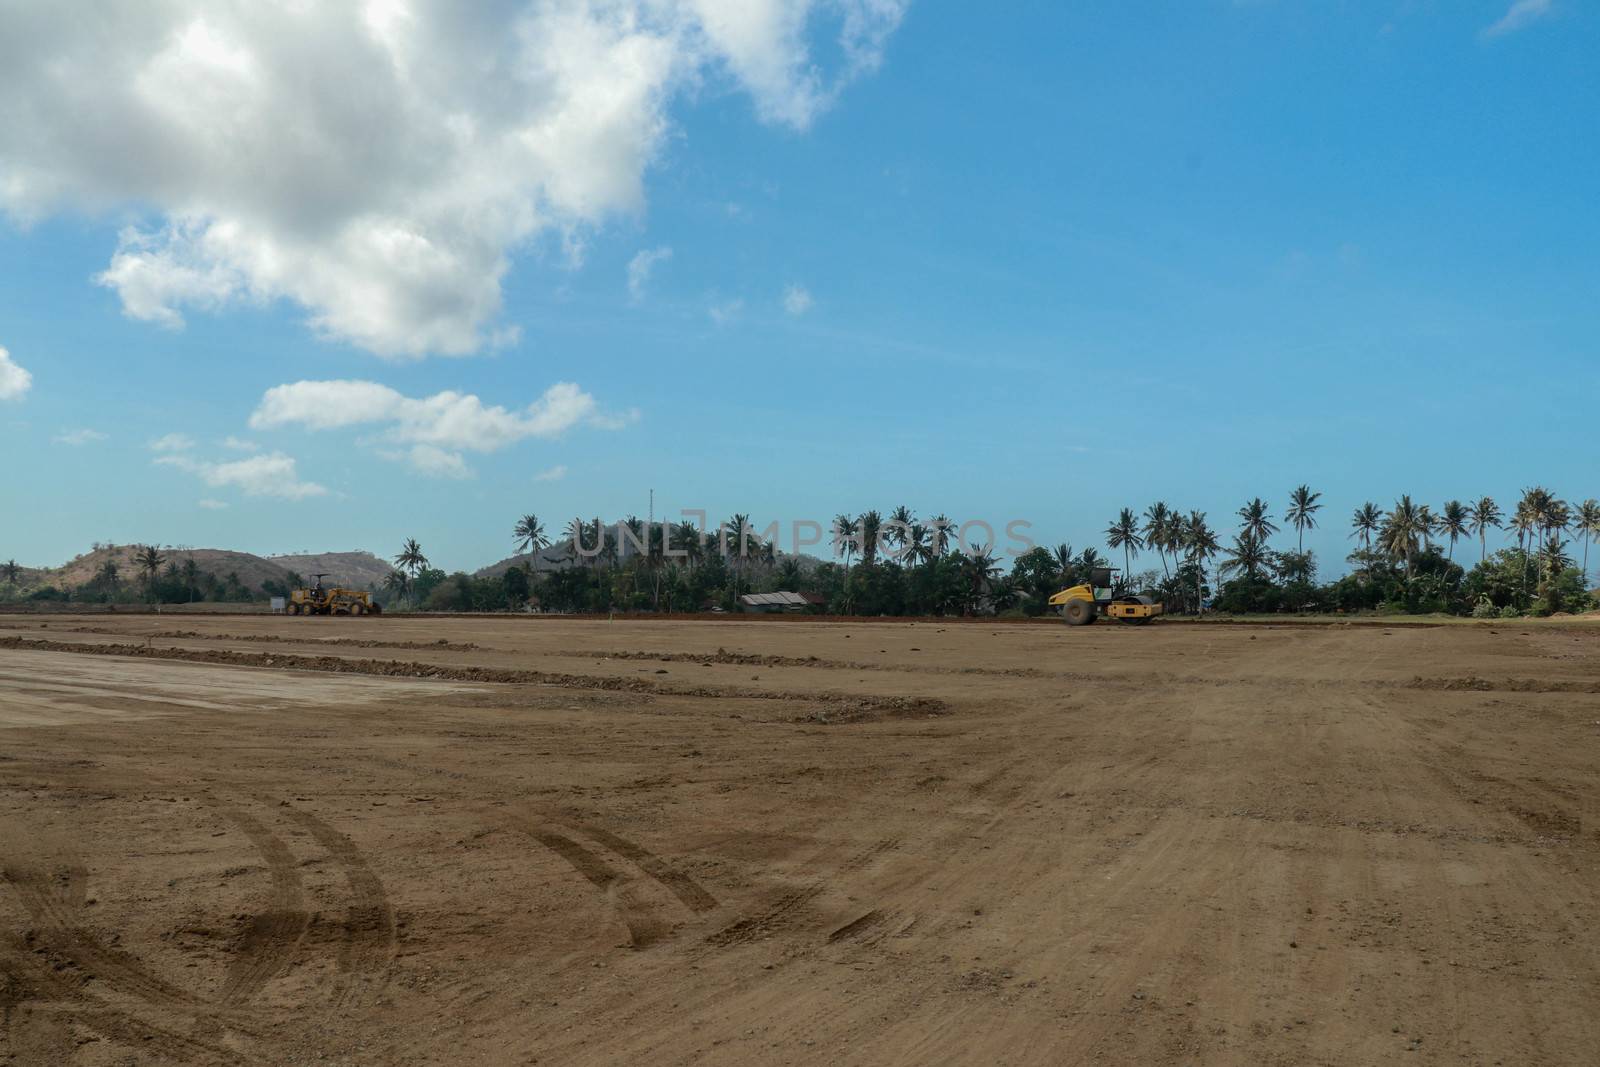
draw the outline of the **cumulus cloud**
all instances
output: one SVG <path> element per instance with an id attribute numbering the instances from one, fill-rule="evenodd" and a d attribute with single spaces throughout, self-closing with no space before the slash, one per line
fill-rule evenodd
<path id="1" fill-rule="evenodd" d="M 106 440 L 107 434 L 89 428 L 84 428 L 70 431 L 65 431 L 52 438 L 55 443 L 76 447 L 79 447 Z"/>
<path id="2" fill-rule="evenodd" d="M 614 413 L 601 411 L 593 396 L 571 382 L 555 383 L 533 402 L 518 411 L 484 403 L 477 395 L 448 391 L 413 399 L 379 383 L 356 380 L 300 381 L 268 389 L 249 421 L 255 430 L 297 426 L 314 431 L 366 426 L 379 430 L 383 441 L 411 446 L 408 450 L 384 451 L 385 458 L 407 461 L 417 471 L 434 476 L 471 477 L 460 451 L 492 452 L 529 438 L 555 438 L 577 427 L 617 430 L 637 420 L 637 411 Z"/>
<path id="3" fill-rule="evenodd" d="M 250 496 L 260 496 L 294 500 L 326 495 L 328 491 L 324 486 L 298 478 L 296 459 L 280 452 L 273 452 L 234 461 L 217 463 L 196 460 L 184 455 L 161 455 L 154 461 L 159 464 L 171 466 L 194 475 L 210 488 L 235 488 Z"/>
<path id="4" fill-rule="evenodd" d="M 743 310 L 743 302 L 740 298 L 726 301 L 714 303 L 708 308 L 708 314 L 715 324 L 719 326 L 725 326 L 737 319 Z"/>
<path id="5" fill-rule="evenodd" d="M 627 273 L 630 298 L 636 302 L 642 298 L 651 275 L 656 264 L 672 257 L 671 247 L 662 246 L 651 250 L 643 250 L 636 254 L 629 263 Z"/>
<path id="6" fill-rule="evenodd" d="M 540 482 L 551 482 L 561 480 L 566 476 L 568 469 L 566 465 L 557 465 L 541 471 L 534 476 L 534 480 Z"/>
<path id="7" fill-rule="evenodd" d="M 12 360 L 7 349 L 0 347 L 0 400 L 20 399 L 31 389 L 32 377 L 30 373 Z"/>
<path id="8" fill-rule="evenodd" d="M 799 285 L 789 285 L 785 291 L 783 298 L 783 305 L 786 312 L 792 316 L 802 316 L 814 306 L 814 299 L 808 289 Z"/>
<path id="9" fill-rule="evenodd" d="M 231 450 L 251 453 L 259 451 L 260 447 L 257 443 L 231 435 L 222 440 L 222 446 Z"/>
<path id="10" fill-rule="evenodd" d="M 1483 31 L 1483 36 L 1489 38 L 1497 37 L 1516 32 L 1552 14 L 1554 7 L 1552 0 L 1515 0 L 1503 16 Z"/>
<path id="11" fill-rule="evenodd" d="M 579 250 L 584 229 L 642 207 L 644 176 L 671 128 L 670 107 L 681 91 L 726 78 L 749 94 L 763 119 L 804 130 L 855 77 L 876 67 L 910 0 L 514 0 L 488 5 L 439 0 L 369 0 L 366 4 L 168 0 L 98 8 L 90 18 L 74 5 L 1 2 L 6 30 L 0 37 L 0 209 L 25 222 L 67 210 L 150 212 L 122 235 L 99 281 L 117 292 L 128 316 L 178 327 L 186 311 L 287 299 L 304 308 L 317 332 L 392 357 L 469 353 L 494 340 L 511 254 L 545 234 Z"/>
<path id="12" fill-rule="evenodd" d="M 175 432 L 167 434 L 150 442 L 149 447 L 152 452 L 178 452 L 191 450 L 196 446 L 193 439 L 187 435 Z"/>
<path id="13" fill-rule="evenodd" d="M 413 470 L 425 476 L 437 478 L 464 479 L 472 478 L 474 474 L 462 455 L 430 444 L 418 444 L 403 452 L 386 451 L 382 453 L 388 459 L 406 462 Z"/>
<path id="14" fill-rule="evenodd" d="M 205 510 L 226 510 L 229 506 L 226 502 L 210 498 L 206 498 L 198 501 L 198 507 Z"/>

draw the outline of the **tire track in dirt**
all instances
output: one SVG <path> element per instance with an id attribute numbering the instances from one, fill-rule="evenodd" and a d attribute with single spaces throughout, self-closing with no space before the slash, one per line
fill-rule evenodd
<path id="1" fill-rule="evenodd" d="M 669 892 L 696 915 L 713 910 L 720 904 L 714 895 L 667 860 L 639 844 L 594 823 L 563 820 L 549 813 L 534 812 L 508 818 L 513 827 L 557 854 L 595 887 L 605 892 L 628 881 L 598 855 L 555 827 L 556 821 L 566 822 L 574 832 L 584 835 L 635 866 Z M 407 773 L 437 775 L 487 788 L 500 793 L 514 793 L 520 788 L 516 783 L 370 755 L 359 757 Z M 659 929 L 667 924 L 635 916 L 639 934 L 657 940 Z M 484 809 L 493 821 L 506 821 L 508 817 L 502 812 Z M 640 902 L 638 909 L 648 909 Z"/>
<path id="2" fill-rule="evenodd" d="M 8 863 L 1 872 L 39 927 L 33 934 L 38 949 L 119 991 L 127 993 L 156 1006 L 204 1011 L 212 1008 L 208 1002 L 152 974 L 131 954 L 109 945 L 82 923 L 82 916 L 68 910 L 62 897 L 50 888 L 55 881 L 68 888 L 66 893 L 81 900 L 81 891 L 71 887 L 72 880 L 85 878 L 84 869 L 76 864 L 50 872 Z"/>
<path id="3" fill-rule="evenodd" d="M 566 834 L 532 817 L 505 815 L 513 827 L 558 856 L 606 897 L 628 932 L 630 946 L 638 951 L 659 942 L 670 930 L 670 923 L 661 917 L 653 903 L 641 892 L 636 880 L 619 873 L 601 857 Z"/>
<path id="4" fill-rule="evenodd" d="M 49 951 L 25 937 L 0 948 L 0 1016 L 3 1032 L 17 1042 L 17 1051 L 37 1063 L 51 1067 L 68 1059 L 74 1045 L 66 1017 L 135 1052 L 174 1062 L 189 1062 L 204 1056 L 208 1062 L 243 1062 L 234 1051 L 139 1018 L 108 1004 L 86 986 L 101 974 L 49 959 Z M 84 900 L 81 868 L 65 867 L 49 883 L 41 885 L 24 874 L 25 907 L 51 919 L 69 919 Z M 64 1006 L 65 1012 L 29 1007 L 31 1000 Z"/>
<path id="5" fill-rule="evenodd" d="M 726 948 L 764 939 L 793 922 L 810 902 L 822 894 L 828 887 L 825 882 L 813 882 L 787 891 L 759 911 L 745 916 L 704 938 L 704 944 L 718 948 Z"/>
<path id="6" fill-rule="evenodd" d="M 338 967 L 344 979 L 342 987 L 331 999 L 332 1006 L 346 1009 L 370 1002 L 386 985 L 398 951 L 398 932 L 394 912 L 385 887 L 362 852 L 350 837 L 308 812 L 294 807 L 284 807 L 283 812 L 287 818 L 305 830 L 330 856 L 341 869 L 350 895 L 343 932 L 345 936 L 339 952 Z"/>
<path id="7" fill-rule="evenodd" d="M 831 879 L 818 879 L 787 890 L 758 911 L 746 915 L 707 936 L 703 942 L 711 947 L 724 948 L 765 939 L 794 923 L 814 900 L 833 887 Z M 902 842 L 898 839 L 892 838 L 878 841 L 859 850 L 843 861 L 836 869 L 837 875 L 847 875 L 863 871 L 884 855 L 899 848 Z"/>
<path id="8" fill-rule="evenodd" d="M 266 828 L 260 821 L 230 805 L 213 799 L 210 805 L 241 831 L 267 863 L 272 884 L 272 898 L 269 908 L 250 917 L 218 996 L 223 1005 L 236 1005 L 249 1001 L 272 979 L 284 970 L 299 950 L 309 928 L 311 916 L 305 905 L 304 891 L 294 857 L 285 842 Z"/>
<path id="9" fill-rule="evenodd" d="M 675 895 L 691 911 L 702 913 L 716 908 L 718 903 L 715 897 L 691 878 L 655 854 L 636 844 L 606 829 L 583 822 L 577 826 L 581 832 L 633 863 Z"/>

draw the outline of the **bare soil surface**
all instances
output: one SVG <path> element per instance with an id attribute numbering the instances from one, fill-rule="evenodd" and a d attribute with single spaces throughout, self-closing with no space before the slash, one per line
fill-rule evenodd
<path id="1" fill-rule="evenodd" d="M 0 628 L 0 1063 L 969 1064 L 1594 1064 L 1600 1033 L 1600 629 L 1571 627 L 1043 627 L 885 623 L 638 623 L 544 619 L 10 618 Z"/>

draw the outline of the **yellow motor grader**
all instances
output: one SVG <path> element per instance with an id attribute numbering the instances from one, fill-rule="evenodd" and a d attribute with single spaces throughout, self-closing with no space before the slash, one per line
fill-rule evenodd
<path id="1" fill-rule="evenodd" d="M 1165 607 L 1148 596 L 1114 593 L 1113 568 L 1095 568 L 1091 572 L 1089 581 L 1061 591 L 1050 598 L 1049 605 L 1058 609 L 1065 623 L 1073 626 L 1093 624 L 1100 615 L 1130 624 L 1146 624 L 1152 618 L 1163 613 Z"/>
<path id="2" fill-rule="evenodd" d="M 322 583 L 327 572 L 312 575 L 314 581 L 311 587 L 292 590 L 284 608 L 289 615 L 351 615 L 381 614 L 381 605 L 374 601 L 369 592 L 335 587 L 325 588 Z"/>

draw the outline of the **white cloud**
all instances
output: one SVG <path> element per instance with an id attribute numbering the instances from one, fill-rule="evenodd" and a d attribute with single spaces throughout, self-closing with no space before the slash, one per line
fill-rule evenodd
<path id="1" fill-rule="evenodd" d="M 55 443 L 76 447 L 107 440 L 107 435 L 94 429 L 84 428 L 58 434 L 53 439 Z"/>
<path id="2" fill-rule="evenodd" d="M 649 250 L 643 250 L 636 254 L 629 263 L 627 271 L 630 298 L 636 302 L 641 300 L 653 270 L 657 263 L 670 259 L 673 253 L 670 247 L 663 246 Z"/>
<path id="3" fill-rule="evenodd" d="M 540 472 L 534 476 L 534 480 L 540 482 L 549 482 L 558 481 L 564 478 L 568 472 L 568 467 L 565 465 L 556 465 Z"/>
<path id="4" fill-rule="evenodd" d="M 30 373 L 12 360 L 7 349 L 0 345 L 0 400 L 20 399 L 31 389 L 32 377 Z"/>
<path id="5" fill-rule="evenodd" d="M 1481 32 L 1484 37 L 1492 38 L 1516 32 L 1552 14 L 1554 10 L 1553 0 L 1515 0 L 1503 16 L 1493 24 Z"/>
<path id="6" fill-rule="evenodd" d="M 194 440 L 187 435 L 177 432 L 168 434 L 150 442 L 149 447 L 152 452 L 178 452 L 190 450 L 196 446 Z"/>
<path id="7" fill-rule="evenodd" d="M 673 101 L 725 73 L 750 96 L 763 119 L 804 130 L 853 79 L 875 67 L 909 0 L 515 0 L 489 5 L 440 0 L 372 0 L 356 3 L 218 3 L 201 0 L 154 0 L 84 13 L 75 5 L 6 3 L 0 49 L 0 208 L 23 222 L 67 211 L 148 212 L 123 234 L 99 282 L 117 291 L 127 315 L 173 328 L 185 312 L 286 299 L 304 308 L 316 332 L 391 357 L 473 353 L 498 332 L 504 278 L 514 252 L 548 236 L 575 262 L 589 228 L 643 207 L 645 174 L 670 132 Z"/>
<path id="8" fill-rule="evenodd" d="M 801 316 L 808 312 L 814 305 L 814 300 L 809 290 L 797 284 L 786 287 L 783 298 L 783 305 L 786 312 L 792 316 Z"/>
<path id="9" fill-rule="evenodd" d="M 712 304 L 708 309 L 709 317 L 719 326 L 724 326 L 737 319 L 743 309 L 743 301 L 738 299 Z"/>
<path id="10" fill-rule="evenodd" d="M 205 510 L 224 510 L 230 507 L 228 503 L 214 499 L 208 498 L 198 500 L 198 507 Z"/>
<path id="11" fill-rule="evenodd" d="M 460 453 L 447 450 L 431 444 L 417 444 L 402 454 L 384 453 L 386 458 L 403 459 L 417 472 L 426 476 L 438 478 L 465 479 L 472 478 L 474 474 Z"/>
<path id="12" fill-rule="evenodd" d="M 537 400 L 518 411 L 486 405 L 475 395 L 446 391 L 421 399 L 407 397 L 388 387 L 365 380 L 301 381 L 268 389 L 249 422 L 257 430 L 297 425 L 314 431 L 367 425 L 383 427 L 384 440 L 454 450 L 491 452 L 528 438 L 554 438 L 580 425 L 613 430 L 637 419 L 637 411 L 619 415 L 602 413 L 593 397 L 568 381 L 550 386 Z"/>
<path id="13" fill-rule="evenodd" d="M 239 460 L 221 463 L 198 461 L 182 455 L 162 455 L 154 463 L 172 466 L 197 476 L 207 486 L 213 488 L 236 488 L 250 496 L 263 496 L 287 499 L 300 499 L 328 494 L 328 489 L 316 483 L 300 481 L 295 459 L 280 452 L 272 452 Z"/>
<path id="14" fill-rule="evenodd" d="M 231 450 L 252 453 L 259 451 L 260 447 L 257 443 L 231 435 L 222 440 L 222 446 Z"/>

